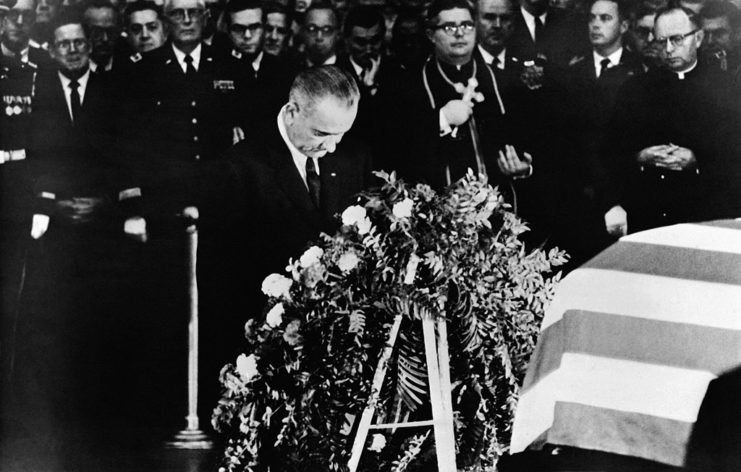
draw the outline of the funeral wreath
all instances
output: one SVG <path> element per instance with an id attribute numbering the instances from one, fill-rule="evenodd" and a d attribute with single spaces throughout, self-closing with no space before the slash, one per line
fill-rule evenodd
<path id="1" fill-rule="evenodd" d="M 420 319 L 424 316 L 444 317 L 447 321 L 458 469 L 463 470 L 493 470 L 509 442 L 511 422 L 528 360 L 536 342 L 541 318 L 560 277 L 553 269 L 567 260 L 558 249 L 527 251 L 519 237 L 527 228 L 483 177 L 470 174 L 440 194 L 423 184 L 411 186 L 381 171 L 382 187 L 360 195 L 358 203 L 342 212 L 342 228 L 334 235 L 324 234 L 296 260 L 289 261 L 285 274 L 272 274 L 263 281 L 262 290 L 270 299 L 262 316 L 245 323 L 245 352 L 221 370 L 222 397 L 213 413 L 212 423 L 226 440 L 219 470 L 233 472 L 269 470 L 292 471 L 346 470 L 358 417 L 372 397 L 379 415 L 393 421 L 429 416 L 428 384 Z M 359 469 L 363 470 L 429 470 L 434 463 L 434 434 L 423 428 L 370 433 Z M 372 392 L 372 381 L 381 352 L 388 340 L 390 327 L 397 313 L 404 317 L 381 391 Z"/>

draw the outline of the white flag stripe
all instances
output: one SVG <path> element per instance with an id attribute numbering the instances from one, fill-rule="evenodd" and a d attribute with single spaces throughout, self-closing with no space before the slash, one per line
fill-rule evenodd
<path id="1" fill-rule="evenodd" d="M 741 231 L 727 228 L 690 224 L 680 224 L 671 226 L 658 228 L 625 236 L 620 240 L 627 242 L 644 243 L 711 251 L 728 253 L 741 254 Z"/>
<path id="2" fill-rule="evenodd" d="M 715 376 L 709 372 L 679 368 L 579 354 L 565 354 L 562 359 L 561 368 L 540 381 L 537 385 L 521 397 L 513 429 L 512 444 L 513 452 L 522 451 L 540 435 L 552 426 L 555 402 L 568 402 L 692 423 L 696 421 L 699 408 L 709 383 Z"/>
<path id="3" fill-rule="evenodd" d="M 566 309 L 594 311 L 678 323 L 684 323 L 726 329 L 741 330 L 741 286 L 617 271 L 585 268 L 572 272 L 560 282 L 555 298 L 546 311 L 541 331 L 560 320 Z"/>
<path id="4" fill-rule="evenodd" d="M 558 394 L 559 371 L 554 371 L 539 380 L 537 384 L 522 394 L 518 401 L 510 445 L 512 454 L 524 451 L 532 443 L 552 426 L 554 418 L 555 399 Z"/>

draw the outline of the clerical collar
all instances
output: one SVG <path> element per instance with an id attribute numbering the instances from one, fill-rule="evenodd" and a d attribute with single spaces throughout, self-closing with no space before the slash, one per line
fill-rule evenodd
<path id="1" fill-rule="evenodd" d="M 698 62 L 696 59 L 695 61 L 691 66 L 686 69 L 682 71 L 673 71 L 677 76 L 679 80 L 684 80 L 686 75 L 696 68 Z"/>
<path id="2" fill-rule="evenodd" d="M 29 61 L 29 46 L 27 46 L 18 53 L 15 52 L 6 47 L 4 43 L 0 43 L 0 47 L 4 56 L 9 57 L 14 57 L 18 58 L 21 62 L 26 63 Z"/>

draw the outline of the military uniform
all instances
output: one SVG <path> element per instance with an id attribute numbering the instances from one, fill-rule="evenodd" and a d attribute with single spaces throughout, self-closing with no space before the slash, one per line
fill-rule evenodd
<path id="1" fill-rule="evenodd" d="M 143 54 L 141 59 L 132 64 L 124 95 L 127 99 L 122 108 L 119 130 L 119 147 L 126 162 L 131 165 L 134 177 L 141 183 L 144 198 L 154 220 L 170 217 L 193 201 L 180 183 L 186 173 L 196 172 L 200 162 L 218 159 L 232 144 L 233 129 L 236 124 L 237 94 L 237 81 L 229 67 L 216 58 L 211 48 L 204 44 L 201 46 L 200 61 L 197 71 L 192 77 L 185 74 L 175 54 L 173 44 L 167 43 L 163 47 Z"/>

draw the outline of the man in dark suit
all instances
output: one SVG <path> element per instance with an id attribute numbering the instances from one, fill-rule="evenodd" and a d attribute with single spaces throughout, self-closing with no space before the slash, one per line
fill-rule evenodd
<path id="1" fill-rule="evenodd" d="M 92 45 L 90 57 L 90 68 L 95 73 L 107 73 L 112 71 L 119 61 L 124 61 L 123 52 L 118 44 L 121 36 L 120 14 L 116 7 L 108 0 L 93 0 L 86 4 L 84 12 L 84 20 Z M 115 56 L 118 50 L 118 57 Z"/>
<path id="2" fill-rule="evenodd" d="M 616 237 L 625 235 L 624 216 L 620 217 L 620 210 L 607 207 L 601 201 L 605 185 L 614 185 L 614 181 L 620 177 L 620 173 L 600 150 L 612 114 L 619 89 L 625 81 L 643 73 L 643 66 L 640 56 L 623 47 L 623 38 L 628 29 L 628 12 L 623 0 L 593 0 L 589 6 L 589 33 L 592 50 L 590 54 L 575 56 L 570 62 L 564 87 L 568 92 L 568 102 L 573 104 L 567 120 L 571 123 L 572 139 L 577 145 L 580 190 L 590 203 L 593 211 L 588 217 L 600 222 L 605 219 L 604 229 L 592 236 L 603 239 L 602 246 L 610 242 L 605 231 Z"/>
<path id="3" fill-rule="evenodd" d="M 16 366 L 11 383 L 14 402 L 10 419 L 21 455 L 30 451 L 24 444 L 27 440 L 39 446 L 30 459 L 44 462 L 23 468 L 85 470 L 99 439 L 115 441 L 108 434 L 100 435 L 102 417 L 120 424 L 130 413 L 118 408 L 132 398 L 135 379 L 143 360 L 130 350 L 131 343 L 139 339 L 134 320 L 140 315 L 129 307 L 131 278 L 129 261 L 138 244 L 125 236 L 125 208 L 139 195 L 139 189 L 123 186 L 121 169 L 106 153 L 109 143 L 107 125 L 112 123 L 110 105 L 115 96 L 105 77 L 93 74 L 89 68 L 90 44 L 82 24 L 82 17 L 69 10 L 55 20 L 51 53 L 57 68 L 41 72 L 36 83 L 32 121 L 33 135 L 28 150 L 37 201 L 29 237 L 40 240 L 28 245 L 27 274 L 21 312 L 17 322 Z"/>
<path id="4" fill-rule="evenodd" d="M 237 144 L 229 153 L 231 169 L 239 188 L 246 221 L 250 228 L 260 228 L 244 233 L 252 282 L 249 286 L 258 289 L 263 278 L 273 272 L 282 271 L 290 257 L 298 257 L 308 242 L 316 239 L 321 232 L 333 232 L 339 225 L 335 215 L 352 203 L 353 196 L 370 185 L 372 163 L 367 149 L 352 140 L 343 138 L 353 124 L 357 113 L 359 92 L 353 77 L 338 67 L 326 66 L 306 70 L 298 75 L 291 88 L 288 103 L 281 109 L 276 122 L 268 134 Z"/>
<path id="5" fill-rule="evenodd" d="M 352 136 L 371 145 L 374 152 L 374 161 L 383 167 L 380 135 L 384 116 L 384 107 L 382 99 L 385 88 L 389 87 L 394 81 L 401 79 L 401 69 L 394 59 L 383 55 L 383 43 L 386 32 L 385 20 L 379 9 L 369 6 L 360 6 L 350 9 L 345 19 L 343 31 L 348 53 L 339 56 L 337 64 L 354 76 L 360 90 L 361 97 L 356 120 L 351 132 Z"/>
<path id="6" fill-rule="evenodd" d="M 305 47 L 303 53 L 298 56 L 296 67 L 299 70 L 309 67 L 335 64 L 337 59 L 337 49 L 340 32 L 339 17 L 333 7 L 328 3 L 320 1 L 312 3 L 306 11 L 299 33 L 300 39 Z"/>
<path id="7" fill-rule="evenodd" d="M 222 232 L 232 235 L 235 242 L 218 262 L 218 271 L 209 271 L 217 282 L 210 282 L 211 288 L 230 300 L 203 318 L 202 332 L 204 349 L 201 373 L 205 413 L 210 411 L 218 393 L 218 373 L 224 364 L 233 360 L 242 344 L 245 320 L 260 318 L 266 299 L 260 291 L 262 280 L 271 273 L 283 273 L 290 258 L 298 258 L 310 242 L 317 240 L 322 232 L 333 233 L 340 225 L 335 215 L 353 203 L 355 194 L 369 187 L 371 180 L 371 155 L 365 147 L 349 138 L 343 138 L 354 122 L 358 107 L 359 91 L 352 76 L 336 66 L 321 66 L 302 71 L 293 82 L 288 101 L 272 121 L 272 126 L 261 135 L 249 136 L 229 151 L 227 161 L 210 163 L 220 187 L 194 178 L 193 186 L 199 186 L 203 197 L 198 204 L 205 216 L 212 212 L 222 215 Z"/>
<path id="8" fill-rule="evenodd" d="M 261 2 L 257 0 L 233 0 L 226 6 L 224 18 L 231 44 L 231 50 L 225 60 L 232 64 L 239 81 L 238 86 L 242 102 L 238 119 L 245 134 L 258 133 L 267 126 L 271 126 L 272 120 L 285 102 L 293 77 L 292 72 L 281 58 L 264 53 L 263 46 L 265 38 L 266 14 Z"/>
<path id="9" fill-rule="evenodd" d="M 538 61 L 543 62 L 548 66 L 564 67 L 573 56 L 580 53 L 588 47 L 583 20 L 569 11 L 549 6 L 547 0 L 521 0 L 519 12 L 515 15 L 514 33 L 510 39 L 508 46 L 512 55 L 526 61 Z"/>
<path id="10" fill-rule="evenodd" d="M 737 139 L 735 102 L 730 95 L 730 80 L 721 70 L 697 63 L 697 51 L 703 40 L 703 32 L 693 12 L 682 8 L 667 8 L 657 13 L 654 30 L 656 41 L 663 46 L 661 53 L 666 69 L 654 70 L 626 82 L 617 98 L 614 119 L 609 128 L 605 152 L 621 166 L 625 176 L 623 189 L 612 189 L 606 199 L 608 209 L 619 205 L 627 214 L 627 230 L 631 232 L 677 223 L 717 217 L 721 209 L 710 203 L 712 194 L 724 191 L 721 184 L 725 179 L 735 146 L 731 139 Z"/>

